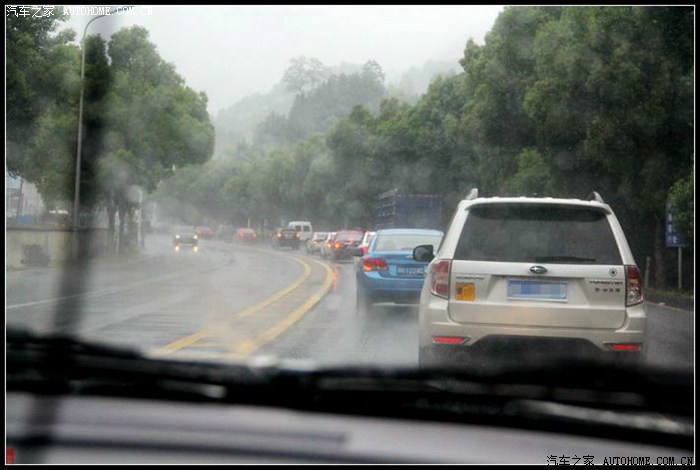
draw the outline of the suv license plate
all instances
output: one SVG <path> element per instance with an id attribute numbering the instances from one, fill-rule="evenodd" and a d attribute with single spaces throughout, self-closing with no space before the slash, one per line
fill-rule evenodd
<path id="1" fill-rule="evenodd" d="M 537 281 L 521 280 L 508 280 L 508 298 L 513 299 L 527 299 L 542 300 L 567 301 L 567 282 L 561 282 Z"/>

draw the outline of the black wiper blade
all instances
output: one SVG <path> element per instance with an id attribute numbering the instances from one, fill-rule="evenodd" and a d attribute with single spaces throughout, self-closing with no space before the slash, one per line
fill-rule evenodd
<path id="1" fill-rule="evenodd" d="M 592 263 L 597 260 L 594 258 L 589 258 L 573 256 L 558 255 L 556 256 L 539 256 L 535 257 L 535 262 L 561 262 L 584 263 Z"/>
<path id="2" fill-rule="evenodd" d="M 97 394 L 187 400 L 221 400 L 227 393 L 225 386 L 232 383 L 244 384 L 266 383 L 268 379 L 251 368 L 233 364 L 205 364 L 193 362 L 157 360 L 143 356 L 139 351 L 88 342 L 70 336 L 60 335 L 39 336 L 25 331 L 8 330 L 6 346 L 7 361 L 6 378 L 7 389 L 46 394 Z"/>
<path id="3" fill-rule="evenodd" d="M 134 351 L 89 344 L 70 338 L 48 338 L 8 334 L 6 388 L 35 393 L 80 394 L 244 404 L 357 415 L 449 421 L 570 432 L 657 443 L 686 448 L 693 446 L 694 386 L 693 373 L 592 362 L 557 362 L 494 366 L 486 370 L 452 369 L 419 370 L 414 368 L 350 367 L 330 369 L 287 367 L 285 362 L 237 364 L 191 362 L 146 358 Z M 568 417 L 556 406 L 566 406 L 581 412 Z M 629 425 L 643 415 L 647 421 L 644 429 Z M 602 420 L 604 416 L 618 416 L 617 420 Z"/>
<path id="4" fill-rule="evenodd" d="M 316 408 L 351 413 L 390 415 L 399 418 L 406 417 L 523 428 L 587 435 L 613 439 L 620 439 L 690 449 L 694 447 L 694 381 L 692 372 L 583 361 L 562 361 L 553 363 L 495 367 L 486 371 L 451 369 L 388 371 L 325 371 L 317 377 L 316 386 L 327 393 L 318 393 Z"/>

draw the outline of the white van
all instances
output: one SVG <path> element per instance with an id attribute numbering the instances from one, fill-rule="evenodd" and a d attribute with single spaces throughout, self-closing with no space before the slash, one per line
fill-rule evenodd
<path id="1" fill-rule="evenodd" d="M 311 222 L 307 221 L 293 221 L 288 223 L 288 228 L 294 228 L 297 232 L 299 234 L 299 238 L 303 245 L 306 241 L 311 237 L 313 232 L 313 228 Z"/>

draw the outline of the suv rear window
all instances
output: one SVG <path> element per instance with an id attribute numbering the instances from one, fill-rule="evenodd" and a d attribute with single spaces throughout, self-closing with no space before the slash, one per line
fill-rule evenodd
<path id="1" fill-rule="evenodd" d="M 568 206 L 512 204 L 476 206 L 469 211 L 455 254 L 455 259 L 463 260 L 509 262 L 535 262 L 544 263 L 621 265 L 621 257 L 611 228 L 604 213 L 586 208 Z"/>

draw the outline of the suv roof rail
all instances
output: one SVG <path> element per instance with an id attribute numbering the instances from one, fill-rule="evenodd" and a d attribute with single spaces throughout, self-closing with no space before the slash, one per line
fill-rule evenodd
<path id="1" fill-rule="evenodd" d="M 465 198 L 467 200 L 472 200 L 477 198 L 478 196 L 478 188 L 472 188 Z"/>
<path id="2" fill-rule="evenodd" d="M 594 201 L 601 202 L 599 203 L 604 203 L 604 201 L 603 199 L 598 192 L 594 191 L 593 191 L 589 194 L 588 198 L 589 200 Z"/>

